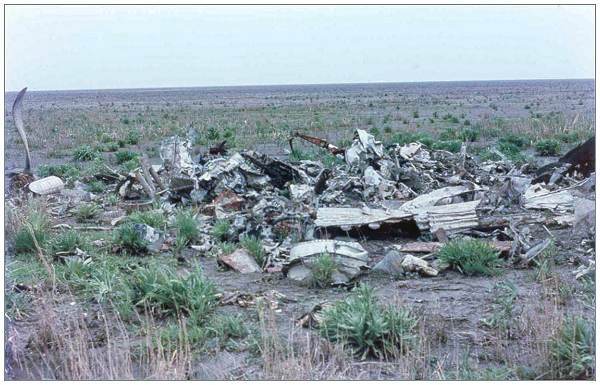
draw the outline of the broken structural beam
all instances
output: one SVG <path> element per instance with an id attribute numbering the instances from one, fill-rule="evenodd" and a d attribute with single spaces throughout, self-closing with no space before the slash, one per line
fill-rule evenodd
<path id="1" fill-rule="evenodd" d="M 582 144 L 572 149 L 559 159 L 558 161 L 539 168 L 536 172 L 537 177 L 533 181 L 533 183 L 538 183 L 543 182 L 548 183 L 556 169 L 563 167 L 561 166 L 569 165 L 561 171 L 563 175 L 571 174 L 577 172 L 587 178 L 595 169 L 595 135 Z"/>
<path id="2" fill-rule="evenodd" d="M 342 154 L 346 151 L 330 143 L 323 139 L 295 132 L 289 140 L 290 148 L 293 152 L 293 147 L 292 143 L 294 138 L 298 137 L 327 150 L 333 155 Z"/>

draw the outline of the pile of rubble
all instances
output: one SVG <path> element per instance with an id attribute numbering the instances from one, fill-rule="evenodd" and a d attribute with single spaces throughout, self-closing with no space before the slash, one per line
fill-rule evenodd
<path id="1" fill-rule="evenodd" d="M 229 254 L 219 256 L 219 263 L 242 273 L 279 272 L 301 283 L 310 282 L 317 256 L 328 253 L 336 264 L 331 284 L 345 284 L 370 269 L 389 274 L 412 272 L 427 276 L 436 276 L 443 267 L 435 263 L 435 251 L 449 239 L 466 235 L 487 239 L 507 257 L 527 264 L 548 246 L 548 239 L 535 241 L 528 233 L 528 225 L 535 224 L 572 227 L 574 232 L 593 240 L 595 207 L 594 138 L 574 149 L 556 162 L 537 170 L 527 165 L 516 167 L 507 159 L 477 163 L 467 152 L 466 143 L 458 154 L 440 150 L 431 150 L 421 143 L 385 146 L 366 131 L 358 129 L 351 145 L 344 150 L 321 139 L 299 134 L 294 135 L 319 146 L 339 159 L 331 168 L 318 161 L 287 161 L 249 150 L 226 154 L 225 142 L 194 160 L 190 140 L 176 136 L 165 139 L 160 146 L 161 164 L 152 165 L 143 157 L 141 167 L 125 175 L 105 167 L 105 172 L 93 176 L 113 186 L 126 211 L 156 208 L 156 201 L 167 217 L 172 217 L 179 206 L 194 206 L 201 234 L 191 248 L 202 253 L 210 252 L 218 243 L 211 231 L 217 219 L 230 221 L 228 239 L 234 242 L 249 236 L 260 238 L 266 257 L 261 266 L 246 250 L 240 248 Z M 94 199 L 83 187 L 66 190 L 60 178 L 51 176 L 28 184 L 29 190 L 37 194 L 59 193 L 63 198 L 77 201 Z M 391 240 L 412 239 L 408 244 L 391 245 L 385 258 L 373 266 L 362 242 L 371 238 Z M 137 227 L 155 253 L 164 251 L 171 242 L 158 230 L 145 225 Z M 114 227 L 124 218 L 120 213 L 104 212 L 107 224 Z M 587 263 L 593 272 L 593 259 Z"/>

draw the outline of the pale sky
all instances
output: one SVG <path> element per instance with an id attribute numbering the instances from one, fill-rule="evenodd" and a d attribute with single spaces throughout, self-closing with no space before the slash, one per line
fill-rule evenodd
<path id="1" fill-rule="evenodd" d="M 594 6 L 263 6 L 6 6 L 5 10 L 6 70 L 6 89 L 12 91 L 27 86 L 32 90 L 215 86 L 238 85 L 338 83 L 571 78 L 594 78 Z"/>

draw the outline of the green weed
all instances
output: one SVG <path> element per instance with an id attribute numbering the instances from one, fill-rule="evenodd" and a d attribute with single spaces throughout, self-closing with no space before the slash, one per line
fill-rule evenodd
<path id="1" fill-rule="evenodd" d="M 336 302 L 333 306 L 326 308 L 322 311 L 323 318 L 320 327 L 321 335 L 334 342 L 338 342 L 346 345 L 363 360 L 368 356 L 374 356 L 378 358 L 390 358 L 406 352 L 413 346 L 417 338 L 416 332 L 417 320 L 407 309 L 397 309 L 390 307 L 383 307 L 378 304 L 371 288 L 367 286 L 362 286 L 354 290 L 346 300 Z"/>
<path id="2" fill-rule="evenodd" d="M 466 275 L 496 275 L 500 266 L 502 261 L 499 257 L 499 252 L 492 247 L 487 243 L 480 240 L 472 239 L 462 239 L 458 240 L 454 240 L 444 245 L 436 254 L 442 263 L 448 264 L 453 268 Z"/>
<path id="3" fill-rule="evenodd" d="M 552 379 L 587 379 L 591 378 L 594 372 L 595 350 L 595 333 L 593 324 L 579 317 L 571 317 L 564 320 L 562 326 L 552 338 L 550 344 L 550 364 L 552 371 Z"/>
<path id="4" fill-rule="evenodd" d="M 335 262 L 329 253 L 325 253 L 320 255 L 316 258 L 312 267 L 313 277 L 312 275 L 311 285 L 312 287 L 321 288 L 329 287 L 332 282 L 332 275 L 336 267 Z"/>
<path id="5" fill-rule="evenodd" d="M 263 249 L 261 240 L 256 237 L 252 236 L 245 236 L 240 239 L 240 245 L 250 253 L 255 259 L 259 266 L 264 267 L 264 263 L 266 262 L 265 257 L 266 257 L 264 249 Z"/>

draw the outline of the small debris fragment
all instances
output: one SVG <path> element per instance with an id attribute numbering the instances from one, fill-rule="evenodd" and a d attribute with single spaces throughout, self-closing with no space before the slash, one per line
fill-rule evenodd
<path id="1" fill-rule="evenodd" d="M 226 265 L 234 270 L 244 274 L 249 273 L 254 273 L 263 271 L 258 265 L 255 260 L 248 252 L 248 251 L 242 248 L 239 248 L 232 253 L 227 255 L 223 255 L 219 256 L 218 261 Z"/>

